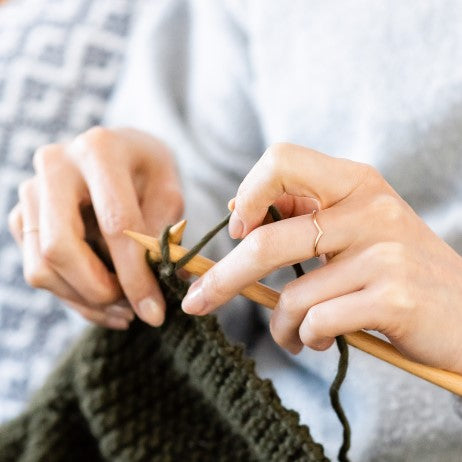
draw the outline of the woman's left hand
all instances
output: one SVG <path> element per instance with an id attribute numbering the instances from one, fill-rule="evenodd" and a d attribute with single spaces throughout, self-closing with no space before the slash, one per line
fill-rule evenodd
<path id="1" fill-rule="evenodd" d="M 183 303 L 184 312 L 201 315 L 209 313 L 239 293 L 242 289 L 279 268 L 314 257 L 314 242 L 318 233 L 310 213 L 317 208 L 316 220 L 324 233 L 318 243 L 318 253 L 326 255 L 326 264 L 287 284 L 272 315 L 270 326 L 275 341 L 293 353 L 299 352 L 304 344 L 318 350 L 327 349 L 338 335 L 369 329 L 381 332 L 406 356 L 417 361 L 462 373 L 462 258 L 426 225 L 375 169 L 367 165 L 328 156 L 303 147 L 287 144 L 276 144 L 269 148 L 246 177 L 239 188 L 229 228 L 231 237 L 244 239 L 239 245 L 192 285 Z M 278 222 L 263 224 L 268 208 L 274 202 L 286 219 Z"/>

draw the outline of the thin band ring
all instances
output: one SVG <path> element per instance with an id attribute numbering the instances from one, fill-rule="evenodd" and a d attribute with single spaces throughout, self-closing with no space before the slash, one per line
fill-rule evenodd
<path id="1" fill-rule="evenodd" d="M 312 211 L 312 216 L 313 222 L 318 232 L 314 242 L 314 255 L 317 259 L 320 255 L 317 249 L 318 244 L 320 239 L 324 233 L 322 229 L 320 227 L 317 221 L 316 216 L 316 210 Z"/>
<path id="2" fill-rule="evenodd" d="M 30 226 L 32 227 L 24 227 L 22 230 L 22 235 L 29 233 L 37 232 L 39 231 L 39 227 L 35 226 Z"/>

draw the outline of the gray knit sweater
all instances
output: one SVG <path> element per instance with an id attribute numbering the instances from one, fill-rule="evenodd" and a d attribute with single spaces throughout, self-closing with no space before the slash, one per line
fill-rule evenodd
<path id="1" fill-rule="evenodd" d="M 191 244 L 223 214 L 226 201 L 233 196 L 239 182 L 270 142 L 291 141 L 334 155 L 370 163 L 376 167 L 441 237 L 462 253 L 462 55 L 462 3 L 455 1 L 390 2 L 386 1 L 223 0 L 163 1 L 150 3 L 133 36 L 126 71 L 107 119 L 109 123 L 133 125 L 160 136 L 175 149 L 182 172 L 191 227 L 187 234 L 187 244 Z M 353 429 L 352 461 L 382 460 L 460 461 L 462 452 L 462 421 L 456 414 L 454 398 L 450 394 L 357 351 L 352 351 L 351 365 L 342 395 Z M 252 341 L 259 372 L 273 379 L 286 405 L 297 409 L 304 416 L 316 415 L 320 418 L 308 422 L 314 437 L 323 442 L 330 458 L 336 453 L 340 436 L 338 425 L 327 403 L 327 388 L 335 368 L 336 348 L 323 353 L 307 350 L 294 358 L 277 348 L 266 334 L 256 339 L 250 331 L 253 324 L 252 310 L 241 301 L 221 313 L 223 324 L 234 335 Z M 232 242 L 224 236 L 209 252 L 217 259 L 231 248 Z M 266 320 L 263 308 L 259 315 Z"/>

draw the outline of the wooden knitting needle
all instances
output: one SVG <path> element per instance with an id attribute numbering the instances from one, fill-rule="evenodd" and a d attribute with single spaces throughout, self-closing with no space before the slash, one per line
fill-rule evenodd
<path id="1" fill-rule="evenodd" d="M 391 344 L 365 332 L 361 331 L 344 335 L 347 343 L 361 350 L 408 372 L 454 393 L 462 396 L 462 375 L 452 372 L 417 363 L 406 358 L 395 348 Z M 240 294 L 257 303 L 272 309 L 276 306 L 280 293 L 261 283 L 257 282 L 243 289 Z M 152 258 L 156 261 L 161 261 L 161 251 L 158 239 L 136 232 L 127 230 L 123 232 L 148 249 Z M 212 260 L 197 254 L 183 268 L 194 275 L 201 276 L 215 264 Z M 170 259 L 175 262 L 187 253 L 188 249 L 170 242 Z"/>
<path id="2" fill-rule="evenodd" d="M 169 242 L 173 244 L 180 244 L 182 239 L 185 228 L 187 224 L 187 220 L 184 219 L 172 226 L 169 231 Z"/>

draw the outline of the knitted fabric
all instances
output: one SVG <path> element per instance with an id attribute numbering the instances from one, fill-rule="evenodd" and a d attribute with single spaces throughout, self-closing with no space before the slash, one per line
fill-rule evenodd
<path id="1" fill-rule="evenodd" d="M 95 327 L 89 331 L 52 375 L 24 413 L 0 429 L 0 462 L 20 461 L 24 462 L 89 460 L 94 461 L 259 461 L 327 461 L 321 445 L 314 442 L 307 427 L 299 424 L 298 414 L 283 407 L 270 381 L 261 379 L 255 374 L 253 361 L 244 356 L 243 347 L 229 345 L 214 316 L 190 317 L 181 312 L 179 299 L 163 286 L 168 306 L 166 322 L 161 328 L 153 328 L 137 320 L 128 331 L 118 332 Z"/>
<path id="2" fill-rule="evenodd" d="M 23 257 L 7 227 L 7 214 L 18 201 L 18 188 L 20 183 L 34 174 L 32 155 L 43 144 L 65 142 L 101 122 L 124 63 L 125 52 L 132 26 L 137 20 L 140 0 L 10 0 L 0 3 L 0 262 L 0 385 L 0 423 L 19 414 L 34 391 L 42 385 L 57 359 L 82 332 L 85 324 L 72 310 L 66 309 L 47 291 L 34 290 L 25 283 L 23 276 Z"/>

